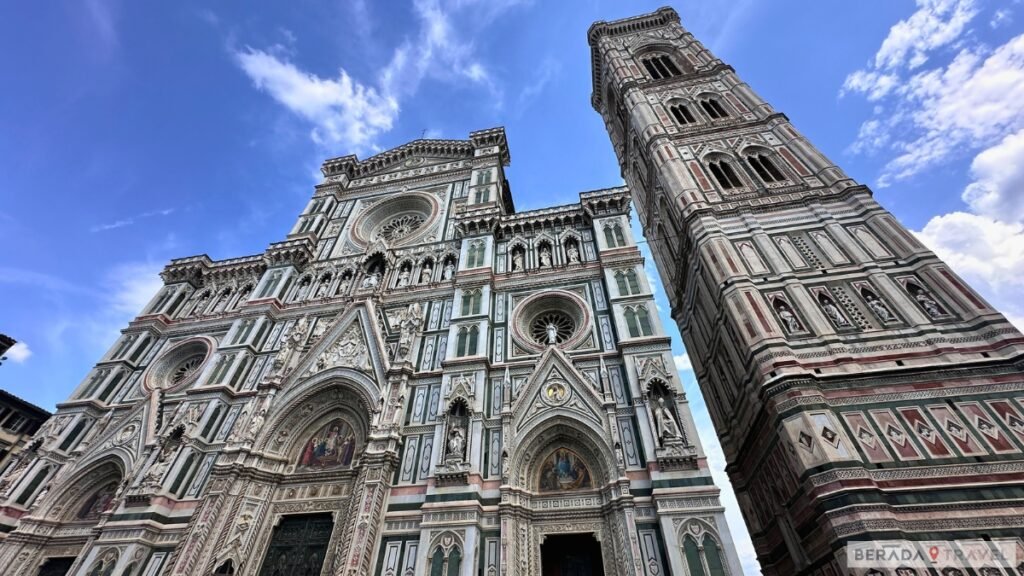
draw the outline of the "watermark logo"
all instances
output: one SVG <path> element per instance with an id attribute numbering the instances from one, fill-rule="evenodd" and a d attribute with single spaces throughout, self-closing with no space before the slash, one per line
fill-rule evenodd
<path id="1" fill-rule="evenodd" d="M 918 574 L 915 570 L 939 569 L 948 568 L 964 569 L 968 568 L 977 569 L 1007 567 L 1017 567 L 1024 561 L 1024 557 L 1015 540 L 965 540 L 931 541 L 878 540 L 874 541 L 849 542 L 846 547 L 847 568 L 867 570 L 862 574 L 878 575 L 893 574 L 900 576 Z"/>

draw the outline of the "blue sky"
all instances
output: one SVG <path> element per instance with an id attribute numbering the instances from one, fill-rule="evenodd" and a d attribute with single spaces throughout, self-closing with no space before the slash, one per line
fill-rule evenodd
<path id="1" fill-rule="evenodd" d="M 284 236 L 311 193 L 323 158 L 353 153 L 363 157 L 418 137 L 464 138 L 473 129 L 505 125 L 514 159 L 508 173 L 519 210 L 575 201 L 579 192 L 621 182 L 603 126 L 589 104 L 591 86 L 586 29 L 594 20 L 619 18 L 655 9 L 661 2 L 585 1 L 447 0 L 256 3 L 243 1 L 142 3 L 113 0 L 75 2 L 3 3 L 0 11 L 0 79 L 0 127 L 0 330 L 22 341 L 0 368 L 0 386 L 49 409 L 65 397 L 159 285 L 155 274 L 170 258 L 205 253 L 216 259 L 256 253 Z M 710 0 L 675 3 L 684 25 L 853 177 L 873 187 L 879 200 L 1017 323 L 1024 317 L 1024 14 L 1019 0 L 883 0 L 852 2 Z M 713 462 L 721 470 L 721 458 L 679 339 L 674 351 Z M 728 497 L 731 524 L 751 574 L 757 570 L 732 499 Z"/>

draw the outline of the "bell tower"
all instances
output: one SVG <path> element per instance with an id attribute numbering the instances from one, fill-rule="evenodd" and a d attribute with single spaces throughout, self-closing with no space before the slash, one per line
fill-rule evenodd
<path id="1" fill-rule="evenodd" d="M 1008 538 L 1021 545 L 1024 497 L 1024 336 L 873 199 L 871 191 L 845 174 L 681 25 L 676 11 L 664 7 L 650 14 L 612 22 L 596 22 L 589 30 L 593 75 L 592 105 L 602 115 L 654 257 L 728 461 L 728 470 L 765 574 L 847 574 L 846 542 L 902 538 L 909 541 Z"/>

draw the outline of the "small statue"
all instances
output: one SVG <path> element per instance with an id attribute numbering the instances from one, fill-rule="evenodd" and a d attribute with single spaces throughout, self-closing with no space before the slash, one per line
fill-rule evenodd
<path id="1" fill-rule="evenodd" d="M 850 326 L 850 323 L 834 303 L 830 300 L 822 300 L 822 307 L 827 315 L 840 327 L 846 327 Z"/>
<path id="2" fill-rule="evenodd" d="M 513 252 L 512 259 L 512 272 L 522 271 L 524 268 L 524 260 L 523 253 L 517 250 Z"/>
<path id="3" fill-rule="evenodd" d="M 894 319 L 893 315 L 889 309 L 876 297 L 869 295 L 866 298 L 868 307 L 884 322 L 888 322 Z"/>
<path id="4" fill-rule="evenodd" d="M 443 277 L 445 280 L 449 280 L 453 278 L 455 270 L 455 266 L 449 260 L 445 265 L 443 271 Z"/>
<path id="5" fill-rule="evenodd" d="M 351 283 L 351 277 L 343 277 L 336 291 L 336 295 L 345 295 L 348 293 Z"/>
<path id="6" fill-rule="evenodd" d="M 799 332 L 803 330 L 802 326 L 799 321 L 789 308 L 783 305 L 778 308 L 778 314 L 783 321 L 786 327 L 788 332 L 792 333 Z"/>
<path id="7" fill-rule="evenodd" d="M 575 244 L 569 244 L 567 248 L 567 254 L 570 264 L 576 264 L 580 262 L 579 256 L 579 252 Z"/>
<path id="8" fill-rule="evenodd" d="M 945 314 L 936 301 L 928 296 L 923 290 L 916 290 L 914 294 L 915 300 L 923 307 L 930 317 L 937 318 Z"/>
<path id="9" fill-rule="evenodd" d="M 361 289 L 375 289 L 379 285 L 380 279 L 380 274 L 378 271 L 374 270 L 364 277 L 361 285 Z"/>
<path id="10" fill-rule="evenodd" d="M 264 423 L 267 410 L 265 408 L 261 408 L 254 416 L 250 422 L 247 434 L 247 440 L 253 440 L 260 431 Z"/>
<path id="11" fill-rule="evenodd" d="M 663 440 L 671 438 L 682 438 L 678 424 L 673 415 L 666 405 L 663 397 L 659 397 L 657 401 L 658 406 L 655 409 L 654 413 L 658 435 Z"/>
<path id="12" fill-rule="evenodd" d="M 558 329 L 556 325 L 552 323 L 549 323 L 546 328 L 547 336 L 547 344 L 552 345 L 557 344 L 558 336 Z"/>
<path id="13" fill-rule="evenodd" d="M 283 344 L 272 362 L 272 374 L 276 376 L 286 376 L 291 369 L 293 361 L 300 349 L 305 339 L 308 328 L 308 318 L 303 315 L 289 331 L 283 340 Z"/>
<path id="14" fill-rule="evenodd" d="M 322 279 L 318 286 L 317 290 L 313 298 L 322 298 L 326 297 L 330 282 L 330 280 L 325 278 L 326 279 Z"/>
<path id="15" fill-rule="evenodd" d="M 428 284 L 431 282 L 433 274 L 433 268 L 428 264 L 424 266 L 424 267 L 421 273 L 420 284 Z"/>
<path id="16" fill-rule="evenodd" d="M 540 254 L 540 261 L 541 267 L 550 267 L 552 262 L 551 257 L 551 252 L 546 246 L 541 249 Z"/>
<path id="17" fill-rule="evenodd" d="M 399 274 L 398 280 L 397 287 L 407 287 L 409 284 L 410 273 L 408 269 L 402 269 Z"/>
<path id="18" fill-rule="evenodd" d="M 448 443 L 448 458 L 464 458 L 465 440 L 465 432 L 461 426 L 455 426 L 450 433 Z"/>

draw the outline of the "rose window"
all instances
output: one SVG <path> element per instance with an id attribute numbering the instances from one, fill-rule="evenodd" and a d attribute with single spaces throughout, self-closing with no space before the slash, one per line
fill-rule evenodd
<path id="1" fill-rule="evenodd" d="M 176 367 L 171 375 L 171 382 L 175 384 L 181 382 L 194 374 L 203 362 L 205 356 L 200 354 L 192 356 L 184 360 Z"/>
<path id="2" fill-rule="evenodd" d="M 561 344 L 570 338 L 575 332 L 576 324 L 572 317 L 560 311 L 548 311 L 535 317 L 530 324 L 530 332 L 534 341 L 541 345 L 554 344 Z"/>
<path id="3" fill-rule="evenodd" d="M 419 214 L 405 214 L 393 218 L 381 226 L 378 232 L 379 236 L 388 241 L 392 241 L 401 239 L 409 235 L 422 226 L 425 220 L 423 216 Z"/>

